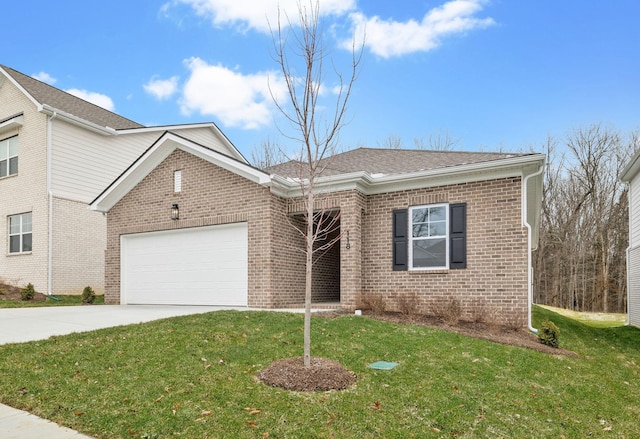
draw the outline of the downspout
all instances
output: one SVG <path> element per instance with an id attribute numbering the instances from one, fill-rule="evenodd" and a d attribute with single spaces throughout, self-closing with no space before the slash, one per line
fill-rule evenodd
<path id="1" fill-rule="evenodd" d="M 522 218 L 523 224 L 527 229 L 527 253 L 528 259 L 527 266 L 528 282 L 527 280 L 528 294 L 528 307 L 527 324 L 528 328 L 532 333 L 537 334 L 538 330 L 532 326 L 532 314 L 533 292 L 533 284 L 532 251 L 531 247 L 532 245 L 532 230 L 531 226 L 528 222 L 528 199 L 527 195 L 528 181 L 531 177 L 540 176 L 544 170 L 544 166 L 540 166 L 540 169 L 532 174 L 527 175 L 523 180 L 522 191 Z"/>
<path id="2" fill-rule="evenodd" d="M 53 204 L 52 181 L 52 173 L 51 169 L 52 161 L 52 121 L 57 117 L 57 113 L 55 110 L 48 119 L 47 126 L 47 181 L 48 203 L 48 264 L 47 295 L 52 296 L 53 263 Z"/>

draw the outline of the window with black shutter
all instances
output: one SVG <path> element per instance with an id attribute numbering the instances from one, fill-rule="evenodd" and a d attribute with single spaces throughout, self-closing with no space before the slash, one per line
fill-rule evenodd
<path id="1" fill-rule="evenodd" d="M 455 204 L 438 204 L 412 207 L 393 211 L 393 270 L 461 269 L 466 267 L 466 202 Z"/>

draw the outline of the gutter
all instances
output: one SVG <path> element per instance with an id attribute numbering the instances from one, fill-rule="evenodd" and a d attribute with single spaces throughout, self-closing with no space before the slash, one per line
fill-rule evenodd
<path id="1" fill-rule="evenodd" d="M 528 182 L 530 178 L 541 175 L 544 170 L 544 165 L 541 165 L 539 169 L 535 172 L 526 176 L 523 181 L 522 188 L 522 218 L 523 224 L 527 229 L 527 278 L 528 298 L 527 302 L 528 307 L 527 324 L 528 328 L 532 333 L 537 334 L 538 330 L 532 326 L 532 315 L 533 293 L 533 279 L 532 256 L 532 251 L 531 247 L 532 243 L 532 228 L 528 221 L 528 199 L 527 194 Z"/>
<path id="2" fill-rule="evenodd" d="M 61 118 L 75 125 L 77 125 L 94 132 L 105 135 L 117 135 L 117 131 L 110 127 L 104 127 L 73 115 L 57 109 L 46 104 L 43 104 L 39 106 L 40 111 L 53 117 Z"/>

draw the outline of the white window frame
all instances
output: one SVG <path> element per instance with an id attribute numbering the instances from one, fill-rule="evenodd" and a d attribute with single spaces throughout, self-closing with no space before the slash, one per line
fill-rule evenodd
<path id="1" fill-rule="evenodd" d="M 8 253 L 11 255 L 24 254 L 28 254 L 32 252 L 33 244 L 33 219 L 32 212 L 24 212 L 26 213 L 17 214 L 8 216 L 7 220 L 8 234 Z M 18 236 L 19 238 L 19 251 L 11 251 L 11 238 Z M 13 217 L 19 220 L 19 229 L 17 233 L 11 231 L 11 221 Z M 31 249 L 24 251 L 24 235 L 31 235 Z M 27 215 L 29 215 L 30 221 L 28 230 L 25 230 L 25 219 Z"/>
<path id="2" fill-rule="evenodd" d="M 0 140 L 0 162 L 6 162 L 6 175 L 0 175 L 0 178 L 3 178 L 15 175 L 17 175 L 19 167 L 19 152 L 18 135 L 10 137 Z M 12 169 L 10 165 L 13 158 L 18 158 L 17 168 L 12 173 Z M 13 142 L 15 142 L 15 153 L 11 155 L 11 147 Z"/>
<path id="3" fill-rule="evenodd" d="M 438 270 L 449 269 L 450 250 L 449 246 L 450 236 L 450 220 L 449 203 L 439 203 L 441 204 L 436 204 L 413 206 L 409 208 L 408 217 L 408 266 L 409 270 Z M 414 210 L 425 209 L 440 208 L 444 208 L 445 213 L 445 217 L 444 221 L 445 225 L 445 234 L 425 237 L 413 237 L 413 214 Z M 437 239 L 444 239 L 445 243 L 445 262 L 443 266 L 425 267 L 414 267 L 414 260 L 413 256 L 414 250 L 414 242 L 419 241 L 434 240 Z"/>

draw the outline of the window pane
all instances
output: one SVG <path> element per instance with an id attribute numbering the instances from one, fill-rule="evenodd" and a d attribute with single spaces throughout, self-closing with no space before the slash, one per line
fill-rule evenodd
<path id="1" fill-rule="evenodd" d="M 23 235 L 23 246 L 22 251 L 25 252 L 31 252 L 32 250 L 32 235 L 33 234 L 29 233 Z"/>
<path id="2" fill-rule="evenodd" d="M 31 213 L 27 213 L 20 216 L 22 216 L 22 232 L 24 233 L 28 233 L 32 231 L 32 215 Z"/>
<path id="3" fill-rule="evenodd" d="M 419 208 L 417 209 L 413 209 L 412 212 L 412 223 L 414 224 L 427 222 L 429 218 L 429 209 L 427 208 Z"/>
<path id="4" fill-rule="evenodd" d="M 446 240 L 442 238 L 435 239 L 417 240 L 413 242 L 413 267 L 418 268 L 446 267 Z"/>
<path id="5" fill-rule="evenodd" d="M 10 157 L 19 155 L 18 154 L 18 147 L 19 145 L 18 141 L 18 137 L 14 137 L 8 140 L 8 156 Z"/>
<path id="6" fill-rule="evenodd" d="M 16 253 L 20 252 L 20 238 L 19 234 L 14 236 L 10 236 L 10 241 L 9 239 L 10 247 L 10 253 Z"/>
<path id="7" fill-rule="evenodd" d="M 438 207 L 434 207 L 430 208 L 430 221 L 442 221 L 446 220 L 446 207 L 444 206 L 440 206 Z"/>
<path id="8" fill-rule="evenodd" d="M 439 222 L 435 223 L 431 223 L 429 229 L 429 236 L 445 236 L 446 234 L 446 223 L 444 222 Z"/>
<path id="9" fill-rule="evenodd" d="M 10 175 L 17 174 L 18 170 L 18 157 L 14 157 L 9 160 L 9 170 L 8 174 Z"/>
<path id="10" fill-rule="evenodd" d="M 1 142 L 0 143 L 0 160 L 6 160 L 8 157 L 8 146 L 7 141 L 3 141 Z"/>
<path id="11" fill-rule="evenodd" d="M 21 230 L 20 225 L 21 227 L 20 216 L 20 215 L 9 216 L 9 224 L 10 234 L 19 234 Z"/>
<path id="12" fill-rule="evenodd" d="M 7 167 L 8 163 L 7 160 L 2 160 L 4 161 L 0 161 L 0 177 L 5 177 L 7 174 Z"/>
<path id="13" fill-rule="evenodd" d="M 417 237 L 429 237 L 429 225 L 427 224 L 419 224 L 417 225 L 413 225 L 412 230 L 412 235 L 414 238 Z"/>

